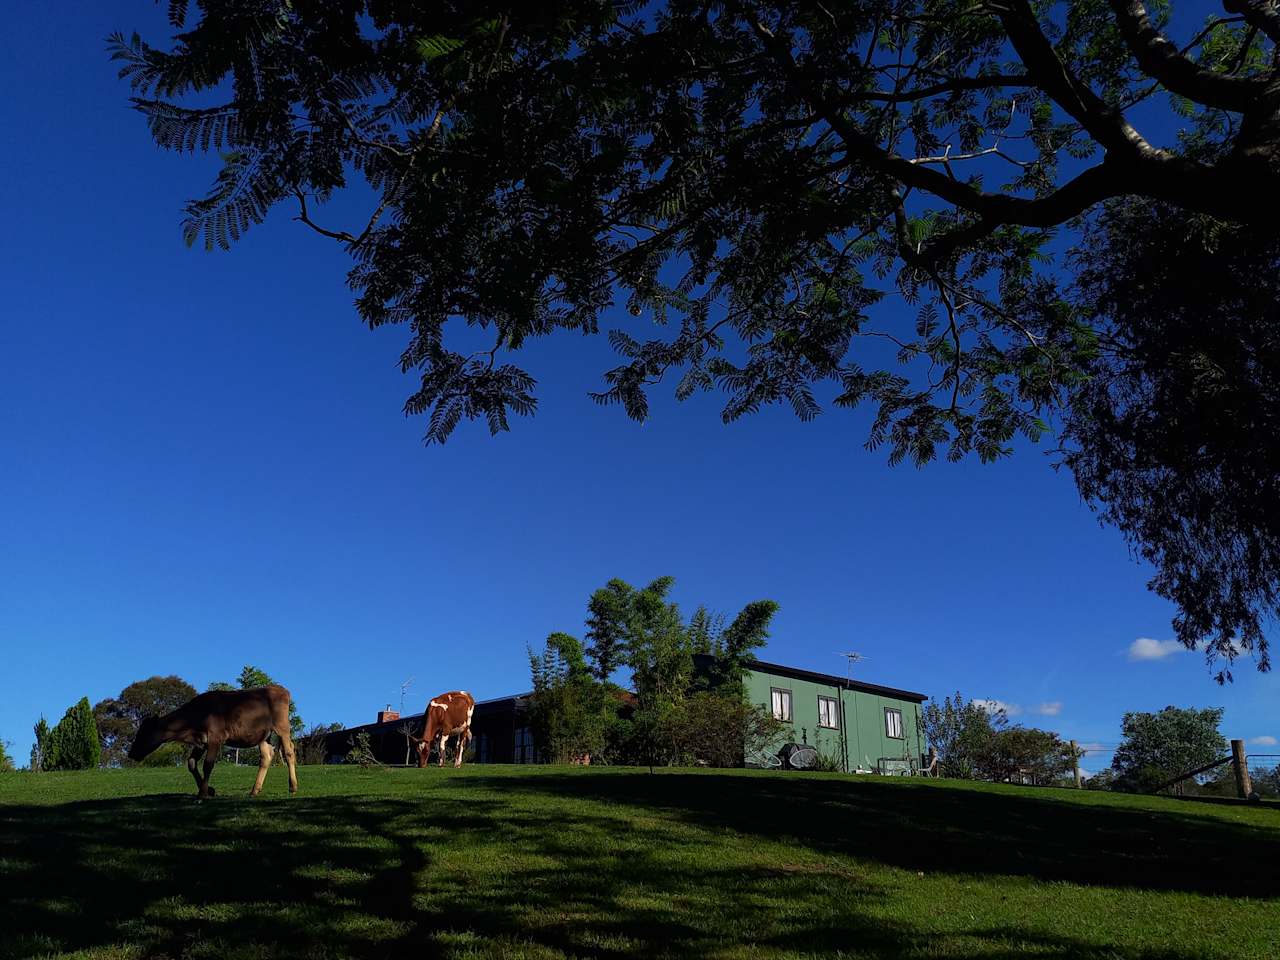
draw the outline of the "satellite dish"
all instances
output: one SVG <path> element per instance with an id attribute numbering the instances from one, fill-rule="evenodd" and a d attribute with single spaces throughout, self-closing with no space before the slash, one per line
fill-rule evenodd
<path id="1" fill-rule="evenodd" d="M 812 746 L 804 744 L 796 744 L 792 743 L 786 745 L 782 751 L 786 764 L 793 769 L 809 769 L 816 765 L 818 758 L 817 750 Z"/>

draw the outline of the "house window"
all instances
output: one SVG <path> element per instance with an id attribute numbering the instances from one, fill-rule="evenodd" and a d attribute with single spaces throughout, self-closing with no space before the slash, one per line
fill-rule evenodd
<path id="1" fill-rule="evenodd" d="M 819 727 L 838 729 L 840 724 L 838 699 L 832 697 L 818 695 L 818 703 Z"/>
<path id="2" fill-rule="evenodd" d="M 774 719 L 781 721 L 792 721 L 792 693 L 789 689 L 771 688 L 772 712 Z"/>
<path id="3" fill-rule="evenodd" d="M 513 762 L 523 764 L 536 762 L 532 731 L 527 727 L 518 727 L 515 732 L 513 756 Z"/>
<path id="4" fill-rule="evenodd" d="M 886 736 L 893 739 L 904 739 L 902 718 L 902 714 L 901 710 L 892 708 L 885 708 L 885 722 Z"/>

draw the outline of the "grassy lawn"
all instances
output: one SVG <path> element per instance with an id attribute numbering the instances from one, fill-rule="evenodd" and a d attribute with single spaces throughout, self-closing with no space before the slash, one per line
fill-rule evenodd
<path id="1" fill-rule="evenodd" d="M 246 798 L 253 770 L 220 765 L 212 778 L 221 795 L 198 805 L 185 769 L 0 776 L 0 957 L 170 958 L 596 957 L 1026 957 L 1085 958 L 1280 957 L 1280 808 L 939 782 L 744 771 L 713 772 L 487 767 L 440 771 L 301 767 L 301 795 L 287 798 L 283 770 L 272 769 L 262 799 Z"/>

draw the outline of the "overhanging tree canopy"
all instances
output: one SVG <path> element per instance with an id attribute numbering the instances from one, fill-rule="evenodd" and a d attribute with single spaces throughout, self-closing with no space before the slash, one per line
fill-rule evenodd
<path id="1" fill-rule="evenodd" d="M 1038 438 L 1054 411 L 1076 418 L 1073 443 L 1110 450 L 1089 404 L 1072 406 L 1101 365 L 1133 359 L 1114 349 L 1108 325 L 1048 262 L 1057 229 L 1083 216 L 1106 222 L 1109 201 L 1137 198 L 1236 229 L 1270 230 L 1280 198 L 1280 77 L 1275 66 L 1280 14 L 1269 0 L 1224 0 L 1220 14 L 1195 22 L 1124 0 L 1030 3 L 1025 0 L 864 0 L 755 4 L 678 1 L 650 4 L 577 0 L 548 4 L 247 0 L 176 1 L 169 6 L 178 35 L 169 50 L 118 34 L 111 43 L 159 145 L 221 153 L 225 164 L 209 195 L 187 206 L 187 242 L 225 248 L 277 205 L 351 253 L 358 312 L 371 327 L 402 322 L 411 331 L 401 365 L 421 378 L 405 412 L 428 416 L 427 441 L 444 441 L 463 418 L 483 418 L 494 433 L 536 408 L 533 377 L 509 359 L 527 340 L 561 331 L 596 334 L 602 312 L 620 299 L 641 322 L 608 334 L 623 362 L 607 372 L 596 399 L 646 417 L 648 388 L 671 377 L 677 397 L 719 388 L 727 421 L 780 401 L 808 420 L 823 404 L 875 406 L 869 446 L 888 445 L 890 460 L 1002 456 L 1017 433 Z M 1111 515 L 1159 568 L 1154 587 L 1183 606 L 1178 636 L 1229 659 L 1248 648 L 1267 666 L 1261 619 L 1274 611 L 1274 568 L 1251 542 L 1268 537 L 1243 509 L 1209 519 L 1232 552 L 1178 550 L 1165 524 Z M 366 217 L 344 225 L 324 219 L 323 203 L 358 176 L 377 193 Z M 887 296 L 913 304 L 912 323 L 901 312 L 872 309 Z M 1085 493 L 1102 499 L 1109 490 L 1086 482 Z"/>

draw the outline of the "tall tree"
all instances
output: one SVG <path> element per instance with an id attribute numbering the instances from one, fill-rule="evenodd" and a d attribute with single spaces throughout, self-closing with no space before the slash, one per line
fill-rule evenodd
<path id="1" fill-rule="evenodd" d="M 724 631 L 724 615 L 713 615 L 705 606 L 700 605 L 689 619 L 687 630 L 692 651 L 697 655 L 712 655 L 715 651 Z"/>
<path id="2" fill-rule="evenodd" d="M 1224 713 L 1221 708 L 1201 709 L 1168 707 L 1156 713 L 1142 712 L 1125 713 L 1122 722 L 1122 741 L 1113 756 L 1112 766 L 1131 789 L 1149 790 L 1177 775 L 1207 764 L 1226 755 L 1227 743 L 1218 729 Z"/>
<path id="3" fill-rule="evenodd" d="M 119 766 L 128 763 L 127 754 L 142 719 L 148 716 L 158 717 L 170 712 L 185 704 L 197 695 L 195 688 L 178 676 L 154 676 L 126 686 L 117 697 L 105 699 L 94 705 L 93 713 L 102 747 L 101 763 L 105 766 Z M 168 763 L 179 762 L 180 748 L 170 749 L 161 754 L 163 761 Z"/>
<path id="4" fill-rule="evenodd" d="M 41 716 L 33 728 L 34 741 L 30 756 L 30 769 L 34 772 L 39 772 L 47 769 L 50 735 L 50 728 L 45 718 Z"/>
<path id="5" fill-rule="evenodd" d="M 640 589 L 616 578 L 590 596 L 587 625 L 594 644 L 585 651 L 577 638 L 559 632 L 549 636 L 541 655 L 528 651 L 534 686 L 534 724 L 540 750 L 545 757 L 564 759 L 589 753 L 595 758 L 636 763 L 722 762 L 726 756 L 740 755 L 747 738 L 753 743 L 773 729 L 766 716 L 745 702 L 741 680 L 746 659 L 767 641 L 769 624 L 779 605 L 770 600 L 749 603 L 729 626 L 701 605 L 686 624 L 677 605 L 668 599 L 675 578 L 662 576 Z M 626 705 L 627 695 L 608 679 L 620 665 L 630 670 L 635 706 Z M 697 654 L 709 655 L 710 670 L 695 670 Z"/>
<path id="6" fill-rule="evenodd" d="M 9 741 L 0 740 L 0 772 L 12 772 L 15 768 L 15 764 L 6 749 L 12 745 Z"/>
<path id="7" fill-rule="evenodd" d="M 50 733 L 45 770 L 80 770 L 93 769 L 98 766 L 101 754 L 101 746 L 92 711 L 87 696 L 83 698 L 70 708 Z"/>
<path id="8" fill-rule="evenodd" d="M 681 697 L 688 688 L 693 676 L 692 648 L 677 605 L 666 599 L 675 579 L 668 576 L 659 578 L 635 593 L 632 602 L 627 647 L 633 685 L 642 711 L 649 709 L 661 710 Z"/>
<path id="9" fill-rule="evenodd" d="M 1225 652 L 1218 679 L 1228 679 L 1236 646 L 1257 650 L 1265 666 L 1264 622 L 1277 600 L 1275 574 L 1280 566 L 1280 468 L 1280 262 L 1280 238 L 1264 230 L 1227 225 L 1168 205 L 1130 201 L 1110 203 L 1088 232 L 1076 255 L 1079 297 L 1102 331 L 1092 377 L 1077 391 L 1066 421 L 1066 460 L 1087 498 L 1105 504 L 1104 517 L 1118 526 L 1156 571 L 1150 587 L 1179 605 L 1175 633 L 1189 645 L 1207 637 L 1210 663 Z"/>
<path id="10" fill-rule="evenodd" d="M 748 660 L 753 656 L 754 652 L 767 644 L 772 619 L 779 609 L 779 604 L 770 599 L 750 602 L 719 635 L 713 649 L 721 682 L 728 685 L 732 690 L 740 692 Z"/>
<path id="11" fill-rule="evenodd" d="M 1036 438 L 1107 365 L 1168 361 L 1107 352 L 1107 320 L 1059 285 L 1061 228 L 1127 198 L 1272 236 L 1280 217 L 1280 14 L 1271 0 L 1222 0 L 1220 16 L 1172 16 L 1174 3 L 1132 0 L 972 3 L 962 0 L 849 0 L 844 3 L 562 0 L 554 5 L 353 0 L 343 4 L 179 0 L 169 6 L 177 36 L 167 50 L 118 33 L 110 44 L 157 144 L 170 150 L 217 152 L 223 165 L 208 195 L 186 206 L 186 241 L 225 249 L 277 205 L 351 254 L 358 313 L 370 327 L 404 323 L 410 332 L 401 367 L 420 379 L 404 410 L 427 417 L 427 441 L 444 441 L 463 418 L 484 420 L 494 433 L 535 410 L 534 379 L 509 358 L 531 339 L 565 331 L 596 334 L 605 309 L 622 301 L 637 320 L 608 336 L 621 358 L 594 397 L 644 419 L 652 385 L 673 380 L 677 398 L 719 388 L 727 421 L 780 402 L 808 420 L 824 405 L 875 407 L 868 446 L 888 448 L 890 461 L 1006 455 L 1016 434 Z M 1091 461 L 1125 467 L 1126 448 L 1090 431 L 1070 432 L 1084 452 L 1081 492 L 1159 565 L 1154 587 L 1183 605 L 1177 636 L 1227 660 L 1248 649 L 1267 667 L 1265 638 L 1254 626 L 1276 612 L 1276 566 L 1234 577 L 1244 553 L 1184 549 L 1176 542 L 1187 500 L 1163 504 L 1108 483 Z M 1247 448 L 1180 451 L 1166 445 L 1160 466 L 1179 477 L 1233 475 Z M 359 176 L 375 193 L 366 215 L 341 225 L 319 207 Z M 1229 507 L 1215 517 L 1213 542 L 1248 544 L 1257 513 Z M 445 334 L 453 318 L 489 334 L 484 350 Z M 919 310 L 913 319 L 875 307 L 888 293 Z M 1188 249 L 1186 277 L 1208 273 L 1209 262 Z M 1256 377 L 1274 383 L 1273 359 L 1259 354 Z M 872 344 L 896 346 L 896 364 Z"/>
<path id="12" fill-rule="evenodd" d="M 614 577 L 603 587 L 593 592 L 588 602 L 587 635 L 589 643 L 585 654 L 591 661 L 594 674 L 599 681 L 607 681 L 626 660 L 627 653 L 626 646 L 630 623 L 634 590 L 630 585 Z"/>

